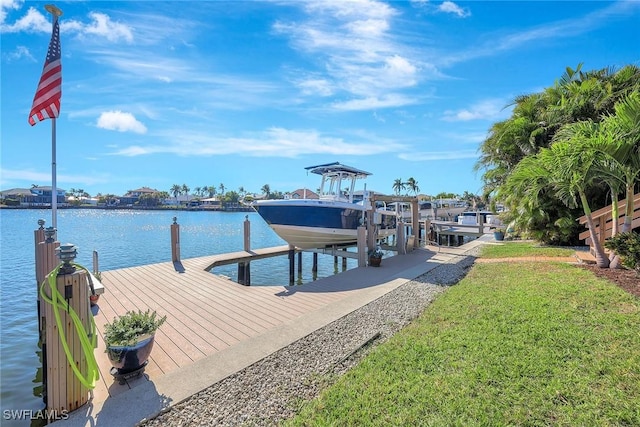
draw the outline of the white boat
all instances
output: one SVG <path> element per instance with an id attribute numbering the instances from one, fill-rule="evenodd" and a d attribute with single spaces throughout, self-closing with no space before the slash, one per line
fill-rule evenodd
<path id="1" fill-rule="evenodd" d="M 455 221 L 458 216 L 469 209 L 469 205 L 466 201 L 454 199 L 438 199 L 436 200 L 419 202 L 420 219 L 442 220 L 447 221 Z"/>
<path id="2" fill-rule="evenodd" d="M 304 168 L 310 172 L 322 176 L 317 199 L 291 199 L 259 200 L 250 204 L 256 211 L 281 238 L 291 245 L 303 249 L 322 248 L 327 246 L 353 244 L 357 241 L 357 227 L 366 223 L 366 212 L 372 209 L 367 192 L 364 192 L 362 197 L 354 197 L 356 181 L 368 177 L 370 173 L 337 162 Z M 384 237 L 395 231 L 395 213 L 375 210 L 380 213 L 379 237 Z"/>

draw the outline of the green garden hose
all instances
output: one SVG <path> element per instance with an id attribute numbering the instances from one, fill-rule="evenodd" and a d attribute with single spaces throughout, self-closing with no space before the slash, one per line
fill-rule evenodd
<path id="1" fill-rule="evenodd" d="M 86 331 L 77 313 L 66 303 L 63 295 L 61 295 L 56 286 L 56 279 L 62 263 L 45 278 L 40 288 L 40 294 L 43 300 L 52 305 L 60 337 L 66 356 L 75 375 L 82 384 L 90 390 L 95 388 L 96 382 L 99 378 L 99 369 L 95 357 L 94 352 L 97 342 L 97 331 L 94 318 L 91 315 L 90 331 Z M 61 309 L 68 312 L 72 319 L 81 344 L 82 349 L 87 361 L 87 374 L 85 378 L 79 370 L 68 346 L 59 311 Z M 45 285 L 48 281 L 52 297 L 49 298 L 44 291 Z M 86 268 L 78 264 L 72 264 L 73 266 L 89 272 Z M 90 342 L 88 336 L 92 336 Z"/>

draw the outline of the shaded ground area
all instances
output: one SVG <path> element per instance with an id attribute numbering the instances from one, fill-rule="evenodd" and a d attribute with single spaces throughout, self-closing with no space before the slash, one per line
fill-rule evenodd
<path id="1" fill-rule="evenodd" d="M 640 297 L 640 278 L 636 272 L 632 270 L 620 269 L 600 268 L 594 265 L 588 264 L 581 264 L 580 267 L 592 271 L 596 276 L 610 281 L 633 295 Z"/>

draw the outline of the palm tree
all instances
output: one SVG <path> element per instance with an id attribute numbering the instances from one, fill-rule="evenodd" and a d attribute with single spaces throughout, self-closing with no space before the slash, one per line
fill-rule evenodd
<path id="1" fill-rule="evenodd" d="M 223 183 L 220 183 L 218 188 L 219 188 L 221 195 L 224 196 L 225 194 L 225 187 Z"/>
<path id="2" fill-rule="evenodd" d="M 271 194 L 270 186 L 267 184 L 266 184 L 262 186 L 261 190 L 264 195 L 265 193 L 266 198 L 269 199 Z"/>
<path id="3" fill-rule="evenodd" d="M 597 163 L 602 154 L 595 148 L 601 138 L 600 125 L 591 121 L 584 121 L 565 125 L 555 134 L 554 143 L 548 150 L 541 151 L 540 155 L 553 167 L 550 175 L 556 196 L 568 206 L 577 205 L 579 200 L 587 220 L 590 236 L 596 255 L 596 262 L 598 266 L 603 268 L 608 267 L 610 262 L 596 234 L 595 227 L 586 193 L 588 188 L 592 185 L 593 181 L 600 179 L 600 169 Z"/>
<path id="4" fill-rule="evenodd" d="M 515 99 L 511 118 L 493 125 L 487 138 L 480 147 L 481 155 L 475 166 L 476 171 L 482 170 L 482 178 L 484 182 L 483 194 L 487 197 L 499 193 L 512 202 L 509 206 L 511 212 L 522 211 L 519 217 L 530 216 L 525 222 L 538 229 L 524 229 L 533 232 L 544 231 L 542 240 L 550 241 L 553 237 L 566 232 L 566 227 L 559 227 L 570 223 L 570 217 L 561 215 L 572 215 L 565 206 L 554 199 L 553 192 L 540 193 L 540 197 L 549 197 L 548 201 L 541 201 L 535 205 L 521 205 L 517 198 L 508 196 L 502 187 L 518 163 L 526 157 L 535 155 L 540 150 L 551 145 L 555 134 L 565 125 L 582 121 L 600 122 L 605 117 L 614 113 L 614 105 L 620 100 L 639 90 L 640 86 L 640 68 L 636 66 L 627 66 L 617 72 L 611 67 L 589 72 L 583 72 L 581 63 L 575 70 L 569 67 L 555 84 L 539 93 L 520 96 Z M 535 218 L 537 209 L 544 205 L 546 215 L 550 215 L 547 221 L 540 222 Z M 569 239 L 576 238 L 570 234 L 566 234 Z"/>
<path id="5" fill-rule="evenodd" d="M 208 196 L 209 198 L 213 198 L 216 194 L 216 187 L 214 186 L 207 186 L 206 189 L 207 193 L 208 191 Z"/>
<path id="6" fill-rule="evenodd" d="M 178 204 L 177 199 L 178 195 L 182 194 L 182 186 L 181 186 L 177 184 L 173 184 L 169 192 L 173 195 L 176 200 L 176 205 Z"/>
<path id="7" fill-rule="evenodd" d="M 406 185 L 410 191 L 414 193 L 414 195 L 418 195 L 417 194 L 420 190 L 418 184 L 417 186 L 418 182 L 412 177 L 410 177 L 405 184 L 407 184 Z"/>
<path id="8" fill-rule="evenodd" d="M 394 180 L 394 183 L 392 187 L 396 195 L 399 195 L 401 191 L 402 190 L 403 190 L 406 188 L 405 183 L 401 180 L 403 179 L 399 178 Z"/>
<path id="9" fill-rule="evenodd" d="M 607 116 L 603 123 L 603 129 L 610 141 L 603 150 L 610 158 L 615 165 L 615 169 L 619 171 L 618 175 L 625 189 L 626 201 L 625 219 L 621 231 L 626 232 L 631 230 L 634 208 L 633 203 L 635 186 L 640 180 L 640 92 L 634 92 L 615 105 L 615 114 Z"/>

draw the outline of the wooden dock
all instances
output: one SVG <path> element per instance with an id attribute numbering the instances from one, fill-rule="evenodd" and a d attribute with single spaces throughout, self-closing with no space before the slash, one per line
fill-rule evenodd
<path id="1" fill-rule="evenodd" d="M 96 308 L 95 320 L 101 338 L 103 337 L 104 325 L 114 318 L 131 310 L 155 310 L 161 315 L 167 315 L 167 320 L 156 335 L 154 348 L 145 373 L 151 378 L 171 372 L 261 333 L 268 329 L 329 303 L 341 297 L 339 292 L 326 295 L 300 292 L 288 296 L 284 286 L 261 286 L 245 287 L 227 278 L 208 272 L 216 265 L 280 255 L 288 253 L 288 245 L 245 252 L 240 252 L 187 259 L 177 262 L 167 262 L 102 272 L 102 282 L 106 289 Z M 101 375 L 100 383 L 94 393 L 94 400 L 104 400 L 131 388 L 134 384 L 119 385 L 109 372 L 111 365 L 106 356 L 103 339 L 99 339 L 99 346 L 96 352 Z"/>
<path id="2" fill-rule="evenodd" d="M 100 370 L 100 380 L 94 391 L 94 401 L 102 401 L 135 387 L 138 382 L 153 379 L 184 367 L 293 320 L 307 313 L 315 311 L 344 298 L 362 286 L 339 280 L 330 281 L 331 285 L 315 282 L 299 286 L 243 286 L 227 278 L 208 272 L 216 265 L 286 254 L 289 246 L 271 248 L 186 259 L 179 262 L 167 262 L 102 272 L 102 280 L 105 290 L 98 303 L 95 319 L 100 336 L 96 356 Z M 154 348 L 142 379 L 130 380 L 121 386 L 109 372 L 112 367 L 106 356 L 103 338 L 105 324 L 129 310 L 156 310 L 159 315 L 167 315 L 167 321 L 156 334 Z M 363 269 L 376 271 L 383 274 L 384 269 Z M 366 275 L 361 279 L 367 281 Z"/>

